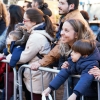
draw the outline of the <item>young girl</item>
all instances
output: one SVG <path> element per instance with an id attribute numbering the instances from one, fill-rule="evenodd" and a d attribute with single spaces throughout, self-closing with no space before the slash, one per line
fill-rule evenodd
<path id="1" fill-rule="evenodd" d="M 10 32 L 6 40 L 6 44 L 7 46 L 3 51 L 3 55 L 2 56 L 4 56 L 4 55 L 7 56 L 8 54 L 12 54 L 12 56 L 9 63 L 10 67 L 14 68 L 15 66 L 17 68 L 18 67 L 21 65 L 17 65 L 17 67 L 16 66 L 16 65 L 20 58 L 22 52 L 25 48 L 25 44 L 26 44 L 28 37 L 27 32 L 25 32 L 22 28 L 18 28 L 15 30 Z M 9 88 L 8 86 L 7 96 L 8 94 L 7 100 L 11 100 L 10 99 L 13 94 L 13 71 L 12 73 L 11 68 L 9 68 L 10 72 L 9 70 L 8 77 L 8 84 Z M 6 67 L 2 68 L 1 66 L 0 68 L 0 74 L 4 74 L 4 73 L 6 69 Z M 23 36 L 24 38 L 26 34 L 27 36 L 27 38 L 23 40 Z M 4 91 L 3 94 L 5 91 L 4 89 Z M 2 69 L 2 73 L 1 71 Z M 4 97 L 5 99 L 5 96 Z"/>
<path id="2" fill-rule="evenodd" d="M 90 87 L 91 84 L 94 79 L 93 75 L 89 75 L 88 72 L 92 67 L 93 69 L 93 66 L 98 66 L 99 68 L 99 64 L 98 61 L 100 61 L 100 57 L 98 49 L 97 49 L 94 41 L 90 40 L 81 39 L 81 40 L 76 41 L 72 46 L 72 48 L 71 57 L 68 58 L 68 62 L 66 62 L 65 61 L 64 66 L 68 66 L 68 69 L 61 69 L 61 70 L 55 78 L 50 82 L 49 86 L 45 91 L 44 89 L 43 94 L 47 95 L 49 94 L 51 90 L 55 90 L 59 88 L 66 80 L 70 75 L 75 74 L 79 74 L 81 75 L 80 79 L 74 88 L 72 95 L 67 99 L 70 100 L 76 100 L 77 96 L 84 95 L 86 91 L 86 89 Z"/>

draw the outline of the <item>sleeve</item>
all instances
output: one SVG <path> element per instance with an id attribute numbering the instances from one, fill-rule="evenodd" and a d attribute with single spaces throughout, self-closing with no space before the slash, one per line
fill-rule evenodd
<path id="1" fill-rule="evenodd" d="M 32 35 L 31 37 L 31 34 L 27 42 L 25 49 L 22 53 L 19 61 L 20 63 L 24 63 L 28 62 L 35 57 L 38 52 L 40 51 L 43 46 L 42 42 L 43 38 L 42 38 L 38 35 Z"/>
<path id="2" fill-rule="evenodd" d="M 15 67 L 20 58 L 20 56 L 22 52 L 24 49 L 25 48 L 20 47 L 19 48 L 15 48 L 12 53 L 12 54 L 9 65 L 12 67 Z"/>
<path id="3" fill-rule="evenodd" d="M 83 73 L 85 74 L 82 74 L 80 79 L 76 85 L 74 89 L 74 91 L 78 91 L 80 94 L 84 95 L 86 91 L 86 89 L 90 87 L 91 84 L 94 79 L 94 76 L 87 73 Z"/>
<path id="4" fill-rule="evenodd" d="M 70 74 L 70 71 L 66 69 L 61 69 L 61 70 L 54 79 L 50 82 L 49 86 L 52 90 L 56 90 L 66 81 Z"/>
<path id="5" fill-rule="evenodd" d="M 94 76 L 89 74 L 88 71 L 92 68 L 94 67 L 92 66 L 99 66 L 99 65 L 98 61 L 95 61 L 93 62 L 86 67 L 82 72 L 80 79 L 76 85 L 74 89 L 74 90 L 79 92 L 80 94 L 84 95 L 86 91 L 86 89 L 90 87 L 91 84 L 94 79 Z"/>
<path id="6" fill-rule="evenodd" d="M 59 44 L 57 44 L 49 53 L 42 58 L 39 62 L 41 66 L 47 66 L 59 60 L 60 55 L 59 50 Z"/>

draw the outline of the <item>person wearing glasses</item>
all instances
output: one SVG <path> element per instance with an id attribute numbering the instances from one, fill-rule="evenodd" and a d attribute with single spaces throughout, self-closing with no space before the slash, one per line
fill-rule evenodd
<path id="1" fill-rule="evenodd" d="M 23 20 L 24 26 L 27 30 L 28 33 L 29 31 L 29 37 L 26 44 L 24 52 L 23 50 L 20 57 L 19 63 L 25 63 L 29 62 L 29 64 L 30 66 L 33 62 L 38 61 L 41 59 L 38 55 L 38 54 L 42 56 L 42 57 L 47 54 L 48 54 L 51 49 L 51 41 L 53 41 L 54 33 L 55 30 L 54 29 L 53 25 L 51 21 L 47 15 L 43 15 L 45 14 L 39 9 L 35 8 L 31 8 L 25 11 L 27 12 L 24 13 Z M 36 100 L 41 100 L 42 87 L 41 80 L 41 73 L 38 69 L 38 71 L 32 71 L 32 85 L 33 99 Z M 30 77 L 30 73 L 29 69 L 25 69 L 24 74 L 24 79 L 23 79 L 27 90 L 25 92 L 26 100 L 31 100 L 30 96 L 29 96 L 31 91 L 30 82 L 31 78 Z M 51 82 L 52 77 L 51 73 L 45 72 L 43 72 L 43 79 L 45 80 L 44 83 L 44 88 L 47 88 L 48 87 L 50 80 Z"/>

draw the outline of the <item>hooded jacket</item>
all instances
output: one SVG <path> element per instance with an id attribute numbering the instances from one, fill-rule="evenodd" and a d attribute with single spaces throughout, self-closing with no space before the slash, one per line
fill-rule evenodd
<path id="1" fill-rule="evenodd" d="M 51 49 L 51 46 L 50 41 L 53 41 L 53 39 L 45 30 L 45 23 L 40 23 L 40 24 L 33 26 L 30 30 L 30 35 L 26 44 L 25 50 L 22 53 L 19 61 L 20 63 L 24 63 L 29 62 L 29 65 L 34 62 L 37 61 L 39 61 L 40 58 L 37 55 L 38 53 L 42 55 L 44 55 L 48 54 Z M 41 94 L 42 92 L 41 76 L 41 71 L 37 70 L 39 71 L 32 71 L 32 89 L 33 91 L 31 92 Z M 30 86 L 30 79 L 31 81 L 30 75 L 30 71 L 27 67 L 24 72 L 24 82 L 28 91 L 31 91 Z M 44 88 L 47 88 L 49 84 L 50 80 L 51 82 L 52 77 L 51 73 L 45 72 L 43 72 L 43 79 L 45 80 L 44 83 Z"/>
<path id="2" fill-rule="evenodd" d="M 74 88 L 74 91 L 76 91 L 81 94 L 84 95 L 86 91 L 86 89 L 87 89 L 89 88 L 91 84 L 94 79 L 94 76 L 89 74 L 88 71 L 92 68 L 94 67 L 92 66 L 98 66 L 99 68 L 99 64 L 98 61 L 100 61 L 100 54 L 97 48 L 96 48 L 92 54 L 87 57 L 80 57 L 80 58 L 76 63 L 72 62 L 72 59 L 70 58 L 68 58 L 69 68 L 67 69 L 61 69 L 61 70 L 58 74 L 50 83 L 49 87 L 54 90 L 59 88 L 60 86 L 61 85 L 65 82 L 68 77 L 73 74 L 77 74 L 81 75 L 80 79 Z"/>
<path id="3" fill-rule="evenodd" d="M 10 50 L 8 52 L 8 48 L 5 48 L 3 51 L 4 54 L 7 55 L 9 54 L 9 52 L 12 54 L 9 64 L 12 68 L 15 67 L 20 58 L 20 56 L 22 52 L 25 48 L 25 45 L 19 46 L 21 45 L 15 45 L 15 41 L 12 41 L 10 46 Z"/>

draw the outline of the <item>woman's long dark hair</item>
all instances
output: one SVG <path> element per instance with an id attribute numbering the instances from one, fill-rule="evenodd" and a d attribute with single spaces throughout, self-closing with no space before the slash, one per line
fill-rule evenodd
<path id="1" fill-rule="evenodd" d="M 7 33 L 8 36 L 9 32 L 12 32 L 10 31 L 14 30 L 16 24 L 24 22 L 23 21 L 24 9 L 21 7 L 17 5 L 11 5 L 9 8 L 10 18 L 10 22 Z"/>

